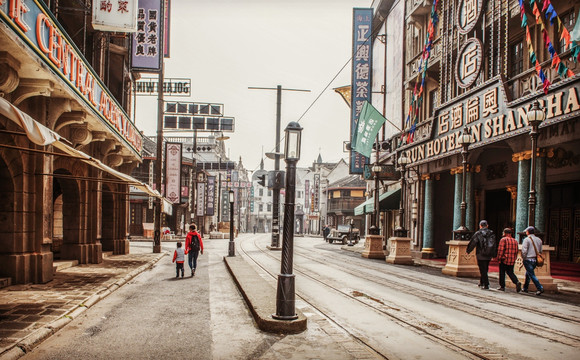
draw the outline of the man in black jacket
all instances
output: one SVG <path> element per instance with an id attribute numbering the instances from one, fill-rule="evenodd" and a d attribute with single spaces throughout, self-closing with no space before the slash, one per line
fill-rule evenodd
<path id="1" fill-rule="evenodd" d="M 474 233 L 468 245 L 467 250 L 468 254 L 472 252 L 475 247 L 476 249 L 476 253 L 477 261 L 480 273 L 480 282 L 478 286 L 482 289 L 486 290 L 489 289 L 489 285 L 488 270 L 491 259 L 497 255 L 497 247 L 494 234 L 492 230 L 488 229 L 488 224 L 486 220 L 481 220 L 479 225 L 480 229 Z"/>

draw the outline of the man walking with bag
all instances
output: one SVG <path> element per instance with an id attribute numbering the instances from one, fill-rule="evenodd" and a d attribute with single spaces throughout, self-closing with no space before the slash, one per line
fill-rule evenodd
<path id="1" fill-rule="evenodd" d="M 203 244 L 201 236 L 196 230 L 196 225 L 192 223 L 189 227 L 189 232 L 186 237 L 185 244 L 185 252 L 188 256 L 188 264 L 191 270 L 191 276 L 194 277 L 197 264 L 197 260 L 199 253 L 203 254 Z"/>
<path id="2" fill-rule="evenodd" d="M 500 287 L 496 290 L 505 291 L 505 274 L 507 273 L 511 280 L 516 286 L 516 291 L 519 293 L 522 287 L 517 277 L 514 273 L 514 266 L 518 253 L 518 243 L 512 236 L 512 231 L 509 227 L 503 230 L 503 236 L 499 243 L 497 257 L 499 264 L 499 283 Z"/>
<path id="3" fill-rule="evenodd" d="M 497 244 L 495 240 L 495 236 L 492 230 L 488 229 L 488 224 L 486 220 L 481 220 L 479 225 L 480 229 L 474 233 L 468 245 L 467 250 L 468 254 L 472 252 L 475 247 L 476 249 L 476 253 L 477 261 L 480 273 L 480 282 L 478 286 L 483 290 L 489 289 L 489 285 L 488 270 L 491 259 L 497 255 Z"/>
<path id="4" fill-rule="evenodd" d="M 544 291 L 543 286 L 541 285 L 534 272 L 534 270 L 537 266 L 537 257 L 542 251 L 542 240 L 534 235 L 536 229 L 532 226 L 528 226 L 525 230 L 527 236 L 523 241 L 521 250 L 523 262 L 526 272 L 525 280 L 523 288 L 523 292 L 527 293 L 529 284 L 531 279 L 537 290 L 535 295 L 541 295 Z"/>

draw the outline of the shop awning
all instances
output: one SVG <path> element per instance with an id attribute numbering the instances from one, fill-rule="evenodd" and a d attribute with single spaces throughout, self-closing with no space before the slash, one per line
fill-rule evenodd
<path id="1" fill-rule="evenodd" d="M 396 189 L 379 195 L 379 210 L 382 211 L 398 209 L 400 201 L 401 195 L 401 189 Z M 371 197 L 359 205 L 354 209 L 354 215 L 360 215 L 374 212 L 374 197 Z"/>
<path id="2" fill-rule="evenodd" d="M 162 198 L 158 191 L 154 190 L 148 185 L 128 175 L 113 169 L 95 158 L 70 146 L 70 142 L 55 132 L 46 127 L 19 109 L 0 96 L 0 114 L 8 118 L 22 128 L 25 132 L 30 141 L 38 145 L 43 146 L 51 145 L 65 153 L 101 170 L 106 172 L 136 187 L 150 196 L 160 198 Z"/>

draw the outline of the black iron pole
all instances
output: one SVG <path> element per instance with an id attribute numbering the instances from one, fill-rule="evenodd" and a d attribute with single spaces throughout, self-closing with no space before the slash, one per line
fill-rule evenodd
<path id="1" fill-rule="evenodd" d="M 460 207 L 461 211 L 461 221 L 460 228 L 457 230 L 463 231 L 467 231 L 466 225 L 466 180 L 467 164 L 467 160 L 468 148 L 469 144 L 463 144 L 461 153 L 462 155 L 462 199 Z"/>
<path id="2" fill-rule="evenodd" d="M 228 256 L 232 257 L 235 256 L 235 252 L 234 233 L 234 203 L 230 201 L 230 233 L 229 248 L 229 252 Z"/>
<path id="3" fill-rule="evenodd" d="M 157 138 L 156 150 L 155 173 L 156 177 L 155 182 L 157 191 L 161 194 L 162 182 L 163 156 L 163 122 L 164 100 L 163 86 L 164 82 L 164 63 L 162 60 L 161 65 L 161 69 L 158 80 L 158 107 Z M 153 253 L 161 253 L 161 231 L 162 201 L 161 197 L 159 197 L 156 202 L 155 211 Z"/>
<path id="4" fill-rule="evenodd" d="M 275 184 L 273 191 L 273 202 L 272 225 L 272 231 L 271 248 L 280 248 L 279 212 L 280 192 L 280 187 Z M 280 141 L 281 103 L 282 85 L 277 85 L 277 108 L 276 115 L 275 154 L 275 176 L 277 176 L 280 166 Z"/>
<path id="5" fill-rule="evenodd" d="M 290 160 L 286 159 L 286 179 L 285 184 L 286 188 L 284 210 L 283 242 L 282 247 L 281 272 L 278 276 L 276 303 L 276 314 L 272 315 L 275 319 L 284 320 L 293 320 L 299 317 L 295 310 L 295 276 L 293 273 L 293 248 L 294 228 L 293 224 L 294 214 L 296 164 L 298 160 Z"/>
<path id="6" fill-rule="evenodd" d="M 528 226 L 535 226 L 536 199 L 535 181 L 536 169 L 536 152 L 538 133 L 538 124 L 532 124 L 532 128 L 530 132 L 532 153 L 531 154 L 531 172 L 530 187 L 528 205 L 529 205 L 528 218 Z"/>
<path id="7" fill-rule="evenodd" d="M 399 212 L 399 226 L 395 229 L 394 233 L 395 237 L 407 237 L 407 231 L 404 226 L 404 208 L 405 200 L 406 186 L 405 171 L 406 165 L 401 163 L 401 194 Z"/>

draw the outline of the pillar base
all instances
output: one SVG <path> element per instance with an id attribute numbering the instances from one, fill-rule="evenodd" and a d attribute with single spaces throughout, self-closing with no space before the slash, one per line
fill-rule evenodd
<path id="1" fill-rule="evenodd" d="M 274 251 L 281 251 L 282 249 L 281 247 L 277 247 L 268 245 L 267 248 L 268 249 Z"/>
<path id="2" fill-rule="evenodd" d="M 421 258 L 424 259 L 430 259 L 438 257 L 434 248 L 423 248 L 421 251 Z"/>
<path id="3" fill-rule="evenodd" d="M 466 252 L 469 241 L 464 241 L 452 240 L 445 243 L 449 246 L 446 265 L 442 270 L 442 274 L 460 277 L 466 277 L 479 278 L 480 276 L 479 270 L 474 249 L 470 255 Z"/>
<path id="4" fill-rule="evenodd" d="M 365 248 L 361 255 L 363 257 L 373 259 L 384 259 L 385 255 L 383 251 L 383 236 L 379 235 L 367 235 L 365 239 Z"/>
<path id="5" fill-rule="evenodd" d="M 411 243 L 412 239 L 408 237 L 389 237 L 390 247 L 390 251 L 388 256 L 385 261 L 388 263 L 394 264 L 413 265 L 414 263 L 411 254 Z"/>
<path id="6" fill-rule="evenodd" d="M 549 292 L 554 293 L 558 291 L 557 285 L 551 275 L 551 268 L 550 253 L 556 249 L 546 245 L 542 245 L 542 254 L 545 260 L 544 266 L 540 268 L 536 267 L 534 272 L 540 283 L 543 287 L 545 292 Z M 518 246 L 520 250 L 514 266 L 514 272 L 523 286 L 525 279 L 526 270 L 523 266 L 523 261 L 521 255 L 521 245 Z M 530 280 L 528 291 L 533 293 L 537 290 L 533 282 Z M 506 275 L 506 285 L 515 289 L 515 286 Z"/>
<path id="7" fill-rule="evenodd" d="M 153 253 L 161 253 L 161 245 L 154 245 L 153 248 Z"/>

